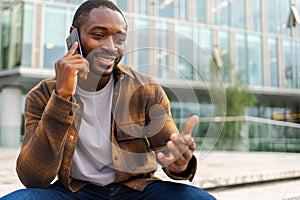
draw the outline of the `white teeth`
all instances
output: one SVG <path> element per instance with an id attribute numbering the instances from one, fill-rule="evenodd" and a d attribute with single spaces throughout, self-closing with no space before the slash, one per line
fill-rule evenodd
<path id="1" fill-rule="evenodd" d="M 110 62 L 114 60 L 110 58 L 111 59 L 107 58 L 104 58 L 99 56 L 97 58 L 104 62 Z"/>

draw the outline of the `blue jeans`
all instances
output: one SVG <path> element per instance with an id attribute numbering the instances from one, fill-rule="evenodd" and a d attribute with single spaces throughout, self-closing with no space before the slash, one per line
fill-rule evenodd
<path id="1" fill-rule="evenodd" d="M 215 198 L 203 190 L 189 185 L 164 181 L 156 181 L 151 184 L 142 192 L 132 189 L 121 184 L 117 184 L 115 183 L 102 187 L 94 185 L 88 185 L 83 188 L 79 191 L 74 193 L 67 190 L 58 182 L 54 183 L 47 189 L 41 189 L 31 188 L 18 190 L 7 195 L 1 198 L 1 200 L 89 200 L 134 200 L 153 200 L 153 199 L 157 200 L 161 199 L 168 200 L 184 200 L 215 200 Z"/>

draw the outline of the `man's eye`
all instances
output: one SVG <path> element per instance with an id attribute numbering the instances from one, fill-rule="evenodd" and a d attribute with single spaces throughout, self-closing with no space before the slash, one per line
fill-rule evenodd
<path id="1" fill-rule="evenodd" d="M 115 40 L 114 38 L 115 42 L 121 44 L 125 42 L 125 38 L 115 38 Z"/>
<path id="2" fill-rule="evenodd" d="M 100 38 L 99 39 L 106 37 L 101 33 L 95 33 L 91 34 L 96 38 Z"/>

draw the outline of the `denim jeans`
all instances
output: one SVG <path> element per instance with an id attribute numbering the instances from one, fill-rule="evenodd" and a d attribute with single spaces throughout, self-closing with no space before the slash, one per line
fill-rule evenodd
<path id="1" fill-rule="evenodd" d="M 132 189 L 121 184 L 114 183 L 103 187 L 94 185 L 88 185 L 83 188 L 79 191 L 74 193 L 67 190 L 58 182 L 54 183 L 47 189 L 41 189 L 31 188 L 18 190 L 7 195 L 1 198 L 0 200 L 76 200 L 139 200 L 137 199 L 144 200 L 158 200 L 162 199 L 167 200 L 210 200 L 214 200 L 216 199 L 205 191 L 193 186 L 178 183 L 163 181 L 156 181 L 146 187 L 142 192 Z"/>

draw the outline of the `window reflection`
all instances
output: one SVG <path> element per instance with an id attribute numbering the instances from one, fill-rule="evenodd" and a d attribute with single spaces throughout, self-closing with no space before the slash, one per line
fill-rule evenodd
<path id="1" fill-rule="evenodd" d="M 294 77 L 293 68 L 293 58 L 292 45 L 291 41 L 289 41 L 285 40 L 284 42 L 283 40 L 283 53 L 284 59 L 283 57 L 284 63 L 285 81 L 285 87 L 290 88 L 294 86 L 293 81 L 293 75 Z"/>
<path id="2" fill-rule="evenodd" d="M 155 53 L 155 63 L 157 63 L 158 69 L 158 76 L 162 78 L 170 78 L 170 73 L 171 69 L 170 62 L 171 54 L 170 49 L 171 51 L 170 38 L 170 26 L 168 22 L 157 22 L 156 25 L 157 30 L 155 31 L 156 37 L 155 35 L 157 46 Z"/>
<path id="3" fill-rule="evenodd" d="M 238 28 L 242 29 L 245 28 L 245 8 L 245 0 L 232 0 L 227 2 L 229 2 L 230 14 L 231 14 L 230 18 L 231 22 L 231 27 Z M 230 3 L 231 1 L 231 5 Z"/>
<path id="4" fill-rule="evenodd" d="M 21 65 L 24 66 L 31 66 L 32 61 L 32 57 L 33 33 L 33 11 L 33 5 L 31 4 L 26 3 L 25 2 L 24 7 L 23 24 L 25 28 L 26 26 L 26 31 L 23 31 L 22 52 Z"/>
<path id="5" fill-rule="evenodd" d="M 12 68 L 20 65 L 21 59 L 21 45 L 22 23 L 22 4 L 17 4 L 13 6 L 2 10 L 2 18 L 1 41 L 1 58 L 0 56 L 1 63 L 0 64 L 2 69 L 8 68 Z"/>
<path id="6" fill-rule="evenodd" d="M 296 73 L 296 87 L 299 88 L 300 88 L 300 56 L 297 55 L 300 55 L 300 42 L 296 42 L 296 59 L 295 57 L 296 61 L 296 69 L 295 67 Z"/>
<path id="7" fill-rule="evenodd" d="M 174 18 L 174 0 L 158 0 L 158 14 L 160 17 L 173 18 Z"/>
<path id="8" fill-rule="evenodd" d="M 290 4 L 289 0 L 274 0 L 272 1 L 264 1 L 265 3 L 266 12 L 267 20 L 267 28 L 268 32 L 282 34 L 286 35 L 290 35 L 290 29 L 287 28 L 287 18 L 289 14 L 290 10 Z"/>
<path id="9" fill-rule="evenodd" d="M 268 45 L 268 58 L 269 72 L 270 86 L 278 87 L 279 85 L 278 67 L 278 58 L 277 51 L 278 47 L 277 44 L 277 40 L 273 38 L 271 38 L 267 40 Z"/>
<path id="10" fill-rule="evenodd" d="M 177 67 L 176 74 L 178 78 L 182 79 L 186 79 L 193 80 L 193 57 L 194 51 L 193 34 L 193 30 L 191 26 L 178 25 L 175 30 L 176 30 L 177 45 L 178 51 L 177 51 L 179 55 L 177 55 Z"/>
<path id="11" fill-rule="evenodd" d="M 220 58 L 221 58 L 223 63 L 223 67 L 221 70 L 223 78 L 223 81 L 227 83 L 230 83 L 231 79 L 231 68 L 232 68 L 230 60 L 230 44 L 229 33 L 224 31 L 220 31 L 218 34 L 219 38 L 218 48 L 219 50 Z"/>
<path id="12" fill-rule="evenodd" d="M 149 15 L 150 8 L 149 4 L 152 3 L 148 0 L 135 0 L 134 4 L 135 6 L 135 12 L 139 13 L 140 14 L 144 14 Z M 124 2 L 126 2 L 125 0 Z"/>
<path id="13" fill-rule="evenodd" d="M 65 42 L 66 36 L 66 9 L 64 8 L 58 7 L 46 6 L 45 9 L 45 18 L 44 22 L 45 26 L 44 33 L 45 35 L 43 44 L 44 50 L 44 62 L 43 64 L 44 68 L 49 68 L 53 69 L 54 63 L 61 57 L 65 54 L 66 46 Z"/>
<path id="14" fill-rule="evenodd" d="M 147 20 L 141 19 L 137 19 L 136 22 L 135 32 L 135 36 L 134 40 L 138 41 L 135 43 L 134 52 L 134 56 L 137 60 L 137 65 L 134 67 L 137 67 L 137 70 L 141 72 L 146 74 L 150 74 L 150 67 L 151 63 L 149 63 L 149 53 L 151 49 L 149 49 L 150 45 L 150 36 L 149 21 Z"/>
<path id="15" fill-rule="evenodd" d="M 241 83 L 248 83 L 248 79 L 246 75 L 247 71 L 247 62 L 246 43 L 246 38 L 245 34 L 236 34 L 235 42 L 236 46 L 236 55 L 237 53 L 235 64 L 236 62 L 236 68 L 238 73 L 237 76 L 238 80 L 237 81 Z"/>
<path id="16" fill-rule="evenodd" d="M 196 61 L 198 68 L 197 72 L 199 72 L 196 77 L 197 80 L 201 79 L 205 79 L 201 81 L 207 82 L 205 81 L 211 81 L 212 77 L 211 72 L 211 66 L 212 62 L 211 58 L 212 48 L 212 35 L 211 30 L 203 28 L 198 28 L 197 31 L 197 52 Z"/>
<path id="17" fill-rule="evenodd" d="M 123 0 L 115 0 L 116 5 L 120 8 L 118 9 L 120 9 L 125 12 L 128 11 L 128 2 L 129 2 L 131 1 Z"/>
<path id="18" fill-rule="evenodd" d="M 263 75 L 262 77 L 263 71 L 262 73 L 263 68 L 262 61 L 262 44 L 260 36 L 248 35 L 247 41 L 248 47 L 248 65 L 249 69 L 248 69 L 247 73 L 249 77 L 249 84 L 252 85 L 256 85 L 261 86 L 263 82 L 262 79 Z"/>
<path id="19" fill-rule="evenodd" d="M 251 29 L 255 31 L 261 31 L 261 0 L 252 0 L 251 2 L 250 0 L 251 6 L 250 13 L 251 13 L 249 17 L 251 18 L 250 23 L 251 21 Z"/>
<path id="20" fill-rule="evenodd" d="M 197 0 L 196 2 L 195 0 L 196 7 L 195 5 L 194 11 L 196 19 L 197 22 L 204 23 L 206 22 L 206 0 Z"/>
<path id="21" fill-rule="evenodd" d="M 229 22 L 228 21 L 230 17 L 229 16 L 229 11 L 228 6 L 229 2 L 226 0 L 212 0 L 212 9 L 211 11 L 213 15 L 213 23 L 217 25 L 228 26 L 229 26 Z"/>

